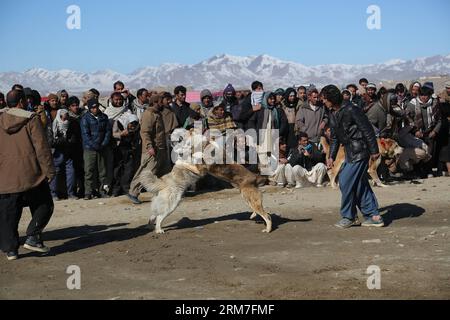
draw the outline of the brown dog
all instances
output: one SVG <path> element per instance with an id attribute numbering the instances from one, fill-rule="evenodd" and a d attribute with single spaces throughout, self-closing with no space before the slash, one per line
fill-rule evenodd
<path id="1" fill-rule="evenodd" d="M 207 165 L 205 164 L 195 165 L 180 161 L 177 161 L 171 172 L 159 179 L 150 173 L 147 177 L 143 177 L 142 182 L 148 192 L 156 194 L 152 199 L 151 210 L 150 226 L 156 225 L 155 233 L 165 233 L 161 226 L 165 218 L 173 212 L 179 204 L 186 189 L 197 182 L 200 178 L 208 174 L 220 179 L 228 182 L 235 187 L 239 188 L 244 199 L 253 211 L 252 217 L 259 214 L 264 220 L 267 226 L 262 232 L 271 232 L 272 228 L 271 216 L 264 209 L 262 203 L 262 195 L 258 188 L 265 179 L 251 172 L 241 165 L 237 164 L 219 164 Z"/>
<path id="2" fill-rule="evenodd" d="M 403 152 L 403 148 L 401 148 L 395 140 L 386 138 L 377 138 L 377 141 L 380 152 L 381 157 L 374 161 L 370 160 L 369 163 L 368 173 L 372 179 L 373 186 L 387 187 L 387 185 L 383 184 L 380 179 L 377 173 L 378 167 L 383 159 L 396 159 Z M 343 164 L 345 159 L 345 149 L 342 144 L 340 147 L 332 169 L 328 170 L 328 175 L 330 179 L 331 185 L 333 189 L 336 189 L 337 187 L 336 179 Z M 326 153 L 327 159 L 329 158 L 330 147 L 328 142 L 325 137 L 321 137 L 321 143 Z"/>

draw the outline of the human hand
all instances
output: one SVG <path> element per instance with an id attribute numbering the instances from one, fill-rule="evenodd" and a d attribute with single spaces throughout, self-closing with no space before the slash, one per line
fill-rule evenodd
<path id="1" fill-rule="evenodd" d="M 332 168 L 334 164 L 334 160 L 332 158 L 328 158 L 327 161 L 327 168 L 330 169 Z"/>
<path id="2" fill-rule="evenodd" d="M 150 148 L 147 152 L 147 154 L 151 157 L 155 156 L 156 153 L 155 152 L 154 148 Z"/>

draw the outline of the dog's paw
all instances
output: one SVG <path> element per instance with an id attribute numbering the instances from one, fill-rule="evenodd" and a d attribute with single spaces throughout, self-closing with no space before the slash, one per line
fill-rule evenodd
<path id="1" fill-rule="evenodd" d="M 263 233 L 270 233 L 271 231 L 272 230 L 265 228 L 267 229 L 263 229 L 262 232 Z"/>
<path id="2" fill-rule="evenodd" d="M 158 234 L 163 234 L 166 232 L 162 229 L 158 229 L 160 230 L 155 230 L 155 233 Z"/>

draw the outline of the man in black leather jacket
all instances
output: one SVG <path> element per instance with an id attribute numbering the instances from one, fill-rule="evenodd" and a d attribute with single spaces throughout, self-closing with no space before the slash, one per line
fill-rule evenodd
<path id="1" fill-rule="evenodd" d="M 336 86 L 330 85 L 323 88 L 322 93 L 325 105 L 332 111 L 330 115 L 331 140 L 330 153 L 330 158 L 326 160 L 328 168 L 332 167 L 337 155 L 340 145 L 345 146 L 345 161 L 339 175 L 339 183 L 342 195 L 341 208 L 341 214 L 342 218 L 335 226 L 345 228 L 360 224 L 357 217 L 357 206 L 366 219 L 362 225 L 367 226 L 383 227 L 384 223 L 378 211 L 378 203 L 374 193 L 371 188 L 369 183 L 367 174 L 369 158 L 376 160 L 380 156 L 375 134 L 374 130 L 367 117 L 360 108 L 356 107 L 350 103 L 342 104 L 342 96 L 339 90 Z"/>

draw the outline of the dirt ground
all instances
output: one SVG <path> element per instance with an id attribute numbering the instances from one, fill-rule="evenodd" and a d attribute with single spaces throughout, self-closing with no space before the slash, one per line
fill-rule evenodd
<path id="1" fill-rule="evenodd" d="M 443 177 L 425 180 L 418 184 L 407 183 L 375 189 L 387 227 L 372 229 L 357 227 L 346 230 L 338 229 L 332 225 L 339 219 L 340 192 L 329 188 L 292 190 L 264 186 L 264 205 L 273 215 L 275 230 L 269 234 L 262 233 L 263 225 L 250 220 L 248 209 L 236 189 L 187 196 L 180 206 L 167 220 L 165 235 L 156 235 L 145 228 L 149 215 L 149 202 L 139 206 L 131 205 L 125 197 L 85 201 L 61 201 L 56 203 L 55 213 L 44 235 L 47 245 L 53 248 L 50 255 L 44 257 L 21 248 L 19 260 L 8 262 L 5 257 L 0 258 L 0 298 L 5 299 L 345 299 L 450 299 L 450 178 Z M 368 290 L 366 269 L 373 264 L 381 268 L 381 290 Z M 72 265 L 80 266 L 81 273 L 81 290 L 68 290 L 66 284 L 68 277 L 67 268 Z M 26 208 L 20 227 L 22 237 L 30 217 Z"/>

